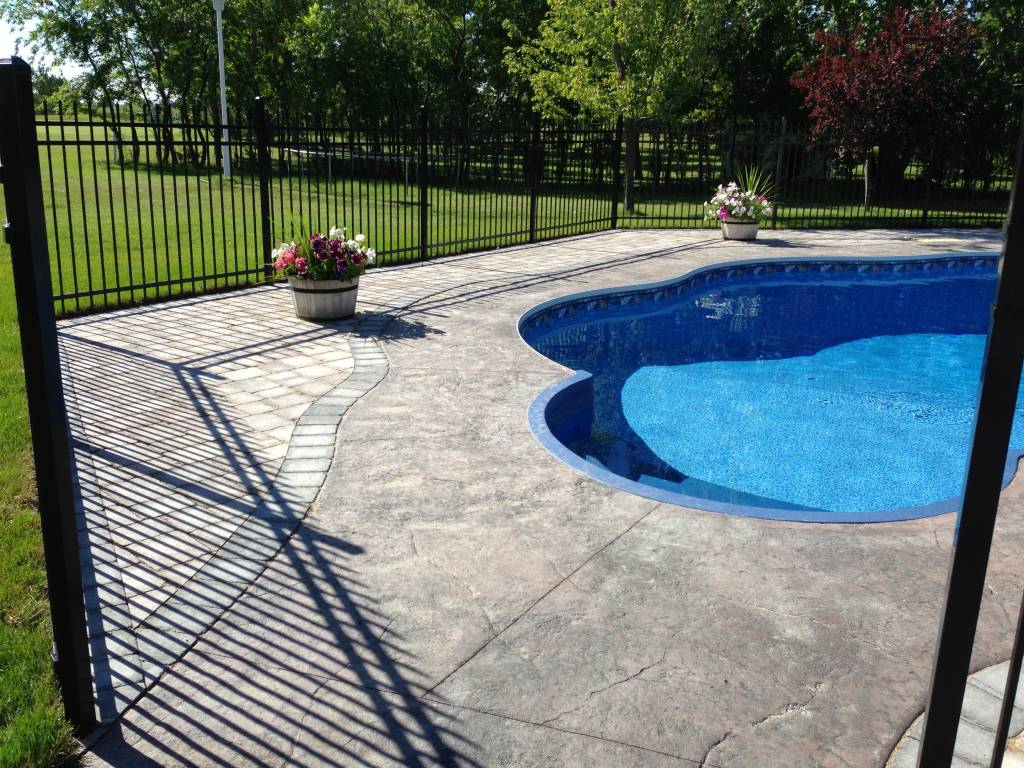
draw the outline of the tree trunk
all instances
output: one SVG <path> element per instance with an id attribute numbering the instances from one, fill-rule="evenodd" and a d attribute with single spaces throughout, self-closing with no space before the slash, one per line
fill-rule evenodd
<path id="1" fill-rule="evenodd" d="M 632 212 L 635 207 L 635 191 L 634 187 L 637 171 L 639 156 L 639 133 L 637 120 L 631 118 L 625 121 L 625 162 L 623 207 L 625 211 Z"/>
<path id="2" fill-rule="evenodd" d="M 864 166 L 864 208 L 866 213 L 871 210 L 873 202 L 874 171 L 874 149 L 869 149 L 865 157 Z"/>
<path id="3" fill-rule="evenodd" d="M 140 141 L 136 125 L 133 120 L 131 128 L 131 140 L 132 164 L 137 167 L 139 164 L 141 156 L 141 148 Z"/>

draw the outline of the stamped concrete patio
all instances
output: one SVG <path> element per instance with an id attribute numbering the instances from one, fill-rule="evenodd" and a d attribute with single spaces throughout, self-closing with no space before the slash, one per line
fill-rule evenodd
<path id="1" fill-rule="evenodd" d="M 319 325 L 294 320 L 286 288 L 269 287 L 78 319 L 61 324 L 61 339 L 82 496 L 81 527 L 93 661 L 102 717 L 110 723 L 88 746 L 86 765 L 882 766 L 923 706 L 953 524 L 951 515 L 909 522 L 856 526 L 767 522 L 676 507 L 632 496 L 576 474 L 544 451 L 527 428 L 527 407 L 538 392 L 567 373 L 518 339 L 516 320 L 535 303 L 574 291 L 667 278 L 722 259 L 788 256 L 900 255 L 997 248 L 996 233 L 874 231 L 766 233 L 753 244 L 731 244 L 706 231 L 613 232 L 375 271 L 364 278 L 355 322 Z M 1024 537 L 1024 482 L 1018 477 L 1004 493 L 974 663 L 979 669 L 1007 658 L 1018 604 Z M 984 746 L 980 736 L 959 749 L 968 761 Z"/>

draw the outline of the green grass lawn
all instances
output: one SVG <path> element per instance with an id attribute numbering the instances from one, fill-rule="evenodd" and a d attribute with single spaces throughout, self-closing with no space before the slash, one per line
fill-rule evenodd
<path id="1" fill-rule="evenodd" d="M 778 207 L 776 224 L 778 228 L 854 228 L 877 227 L 920 227 L 1001 226 L 1006 211 L 995 212 L 968 210 L 961 207 L 942 207 L 925 211 L 919 207 L 877 205 L 869 211 L 860 204 L 841 202 L 829 204 L 815 204 L 802 201 L 790 202 L 783 200 Z M 716 227 L 716 223 L 703 220 L 704 212 L 703 201 L 698 198 L 681 199 L 647 198 L 641 195 L 632 214 L 620 213 L 620 226 L 636 228 L 685 227 Z M 762 222 L 762 229 L 770 229 L 770 222 Z"/>
<path id="2" fill-rule="evenodd" d="M 12 282 L 9 268 L 0 270 L 0 413 L 4 414 L 0 425 L 0 768 L 17 768 L 54 765 L 67 756 L 74 745 L 69 727 L 65 724 L 50 665 L 49 617 L 38 514 L 35 504 L 22 363 Z M 0 261 L 9 265 L 10 253 L 7 244 L 0 244 Z"/>
<path id="3" fill-rule="evenodd" d="M 262 249 L 258 177 L 249 169 L 237 166 L 235 177 L 227 181 L 213 168 L 166 171 L 144 146 L 138 164 L 117 162 L 108 144 L 41 146 L 40 155 L 54 283 L 57 295 L 88 294 L 58 302 L 57 311 L 66 313 L 245 284 L 262 279 Z M 371 180 L 336 175 L 340 168 L 287 155 L 283 172 L 275 155 L 270 190 L 273 245 L 307 231 L 338 225 L 366 235 L 384 265 L 419 258 L 419 191 L 415 179 Z M 432 186 L 429 190 L 428 255 L 433 256 L 527 242 L 531 203 L 522 183 L 486 186 Z M 1003 214 L 963 210 L 963 196 L 925 213 L 919 208 L 877 206 L 869 212 L 854 201 L 835 201 L 825 206 L 782 199 L 777 222 L 778 227 L 952 226 L 1000 224 Z M 597 231 L 610 224 L 610 202 L 607 190 L 557 188 L 544 184 L 537 203 L 538 235 L 541 239 Z M 703 197 L 656 197 L 640 191 L 635 211 L 619 213 L 620 227 L 716 227 L 703 219 Z"/>
<path id="4" fill-rule="evenodd" d="M 41 158 L 53 280 L 56 294 L 94 293 L 57 303 L 59 313 L 244 284 L 260 279 L 262 267 L 258 180 L 250 173 L 238 173 L 229 181 L 215 173 L 158 173 L 148 166 L 122 168 L 99 155 L 93 163 L 91 147 L 80 167 L 75 156 L 67 164 L 52 151 Z M 352 234 L 362 231 L 379 254 L 379 263 L 392 264 L 419 258 L 419 224 L 418 187 L 399 181 L 368 181 L 295 175 L 273 178 L 270 191 L 274 245 L 303 231 L 343 226 Z M 529 196 L 521 188 L 461 189 L 434 187 L 429 190 L 429 256 L 527 242 L 529 227 Z M 611 206 L 605 197 L 582 193 L 571 195 L 540 195 L 536 222 L 541 236 L 552 237 L 605 229 Z"/>

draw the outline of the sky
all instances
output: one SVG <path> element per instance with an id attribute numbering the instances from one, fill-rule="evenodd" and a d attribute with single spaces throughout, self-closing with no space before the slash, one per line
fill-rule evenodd
<path id="1" fill-rule="evenodd" d="M 25 31 L 19 28 L 14 28 L 4 20 L 0 19 L 0 58 L 8 57 L 16 53 L 16 41 L 18 37 L 25 36 Z M 80 71 L 77 67 L 71 66 L 58 67 L 58 71 L 66 77 L 73 76 Z M 27 46 L 23 45 L 19 54 L 28 61 L 29 53 Z"/>
<path id="2" fill-rule="evenodd" d="M 15 39 L 19 36 L 19 31 L 12 28 L 6 21 L 0 20 L 0 57 L 7 57 L 15 53 Z"/>

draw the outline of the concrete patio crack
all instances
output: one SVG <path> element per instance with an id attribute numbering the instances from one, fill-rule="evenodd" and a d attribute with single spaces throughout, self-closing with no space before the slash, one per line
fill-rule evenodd
<path id="1" fill-rule="evenodd" d="M 794 712 L 801 711 L 811 704 L 822 688 L 824 683 L 819 681 L 814 684 L 812 690 L 810 697 L 804 702 L 792 702 L 788 703 L 778 711 L 773 712 L 750 724 L 755 729 L 769 722 L 786 717 Z"/>
<path id="2" fill-rule="evenodd" d="M 595 734 L 562 727 L 468 706 L 460 705 L 430 697 L 428 692 L 421 699 L 436 705 L 487 716 L 531 726 L 546 728 L 555 731 L 568 734 L 618 745 L 658 755 L 696 765 L 704 765 L 696 760 L 685 756 L 625 741 L 615 739 Z M 716 768 L 710 764 L 706 764 L 706 768 Z"/>
<path id="3" fill-rule="evenodd" d="M 579 710 L 587 704 L 593 697 L 619 686 L 639 678 L 647 671 L 663 663 L 666 658 L 672 642 L 679 633 L 676 633 L 669 641 L 658 660 L 642 667 L 638 670 L 603 687 L 590 691 L 586 696 L 583 702 L 550 718 L 541 721 L 539 725 L 547 725 Z"/>
<path id="4" fill-rule="evenodd" d="M 698 765 L 698 768 L 713 768 L 714 764 L 708 762 L 709 759 L 712 753 L 734 735 L 732 732 L 727 730 L 719 737 L 708 746 Z"/>
<path id="5" fill-rule="evenodd" d="M 659 505 L 655 504 L 623 530 L 590 555 L 567 575 L 560 579 L 496 634 L 481 645 L 446 674 L 427 690 L 426 695 L 435 691 L 487 648 L 493 641 L 501 636 L 532 611 L 535 607 L 593 560 L 631 531 L 653 513 Z"/>

